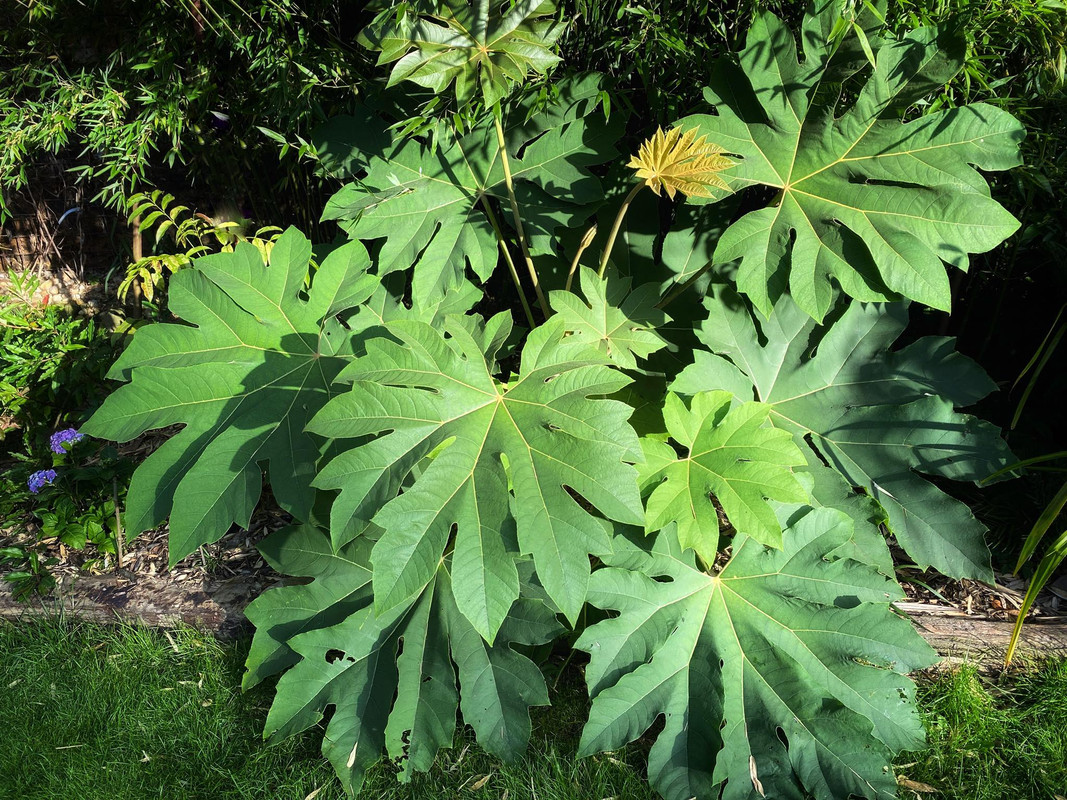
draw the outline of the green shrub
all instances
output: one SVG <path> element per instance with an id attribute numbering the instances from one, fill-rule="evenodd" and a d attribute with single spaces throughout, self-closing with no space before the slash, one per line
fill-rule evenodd
<path id="1" fill-rule="evenodd" d="M 350 180 L 325 206 L 350 239 L 312 266 L 312 243 L 294 228 L 279 236 L 267 258 L 251 244 L 202 258 L 173 276 L 168 300 L 181 323 L 145 325 L 109 373 L 124 382 L 85 426 L 89 434 L 124 442 L 150 429 L 183 426 L 134 473 L 126 520 L 134 532 L 169 520 L 172 562 L 249 520 L 268 476 L 275 498 L 297 521 L 262 542 L 261 554 L 276 570 L 302 580 L 259 596 L 247 611 L 256 628 L 244 685 L 281 673 L 265 734 L 282 738 L 318 724 L 332 707 L 322 746 L 346 789 L 356 790 L 383 750 L 399 762 L 402 780 L 427 769 L 464 719 L 490 754 L 515 758 L 530 738 L 530 708 L 549 701 L 534 655 L 563 634 L 590 658 L 585 672 L 592 700 L 580 753 L 617 749 L 654 727 L 648 779 L 666 798 L 894 796 L 891 754 L 920 745 L 923 734 L 908 674 L 936 656 L 889 604 L 900 596 L 882 526 L 915 562 L 961 578 L 992 579 L 983 526 L 928 478 L 979 481 L 1013 460 L 995 427 L 959 412 L 996 388 L 980 369 L 938 336 L 893 349 L 907 322 L 906 298 L 949 309 L 949 274 L 1014 233 L 1019 223 L 993 199 L 982 173 L 1016 167 L 1023 128 L 1009 113 L 981 103 L 913 113 L 963 66 L 965 42 L 948 28 L 923 28 L 897 38 L 883 32 L 882 9 L 827 0 L 801 20 L 801 44 L 775 14 L 756 13 L 741 52 L 715 62 L 704 95 L 710 106 L 651 136 L 627 166 L 618 146 L 627 120 L 601 112 L 605 92 L 598 76 L 557 81 L 550 91 L 506 100 L 516 85 L 552 66 L 553 3 L 401 3 L 364 34 L 394 73 L 441 95 L 440 109 L 467 109 L 463 125 L 405 137 L 408 102 L 388 118 L 365 109 L 330 122 L 314 140 L 324 168 Z M 654 196 L 671 198 L 675 226 L 664 236 Z"/>

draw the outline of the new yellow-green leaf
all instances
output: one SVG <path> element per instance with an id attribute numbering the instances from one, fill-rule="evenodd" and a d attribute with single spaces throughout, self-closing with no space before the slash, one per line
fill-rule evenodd
<path id="1" fill-rule="evenodd" d="M 683 130 L 680 126 L 665 131 L 661 128 L 640 146 L 638 154 L 628 164 L 654 193 L 659 195 L 664 189 L 672 200 L 677 192 L 694 197 L 712 197 L 711 187 L 729 190 L 728 185 L 718 173 L 732 166 L 733 161 L 722 155 L 723 148 L 709 141 L 707 136 L 698 136 L 699 131 L 696 127 Z"/>
<path id="2" fill-rule="evenodd" d="M 641 440 L 646 462 L 638 466 L 642 488 L 653 488 L 646 502 L 646 531 L 653 532 L 677 522 L 679 539 L 683 548 L 692 548 L 707 563 L 714 563 L 719 546 L 719 521 L 713 498 L 718 500 L 734 528 L 769 546 L 781 547 L 782 529 L 768 500 L 802 503 L 810 498 L 790 468 L 805 465 L 805 458 L 789 433 L 769 426 L 770 406 L 754 402 L 742 403 L 731 411 L 732 394 L 719 391 L 696 394 L 689 409 L 676 395 L 668 394 L 663 415 L 671 437 L 688 452 L 681 458 L 670 444 L 650 438 Z"/>

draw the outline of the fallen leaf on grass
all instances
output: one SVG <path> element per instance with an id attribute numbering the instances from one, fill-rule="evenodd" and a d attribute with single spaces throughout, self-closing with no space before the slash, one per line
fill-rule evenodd
<path id="1" fill-rule="evenodd" d="M 898 775 L 897 780 L 898 785 L 904 788 L 917 793 L 939 793 L 938 789 L 927 784 L 920 782 L 914 781 Z"/>
<path id="2" fill-rule="evenodd" d="M 491 777 L 492 773 L 481 776 L 476 779 L 473 784 L 469 787 L 469 791 L 475 791 L 479 790 L 484 787 Z"/>
<path id="3" fill-rule="evenodd" d="M 448 770 L 450 772 L 454 772 L 458 768 L 460 764 L 463 760 L 469 748 L 469 745 L 465 745 L 459 754 L 456 760 L 453 764 Z"/>

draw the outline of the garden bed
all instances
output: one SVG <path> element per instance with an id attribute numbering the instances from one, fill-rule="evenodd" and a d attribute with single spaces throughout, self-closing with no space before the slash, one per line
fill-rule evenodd
<path id="1" fill-rule="evenodd" d="M 134 621 L 165 628 L 188 624 L 230 640 L 252 631 L 243 613 L 248 603 L 268 588 L 285 582 L 255 551 L 255 542 L 288 523 L 288 515 L 276 508 L 264 508 L 255 515 L 248 531 L 236 531 L 168 569 L 166 527 L 137 536 L 124 556 L 122 570 L 86 573 L 80 566 L 87 554 L 47 542 L 44 555 L 60 559 L 52 569 L 58 583 L 50 596 L 16 602 L 7 583 L 0 585 L 0 618 L 14 619 L 29 615 L 65 613 L 96 622 Z M 894 605 L 909 616 L 919 633 L 951 664 L 966 660 L 992 666 L 1002 662 L 1020 602 L 1026 590 L 1026 582 L 999 572 L 994 586 L 970 580 L 954 581 L 941 576 L 921 575 L 922 584 L 901 580 L 908 598 Z M 1030 614 L 1019 648 L 1019 658 L 1067 657 L 1067 580 L 1061 578 L 1041 593 Z"/>

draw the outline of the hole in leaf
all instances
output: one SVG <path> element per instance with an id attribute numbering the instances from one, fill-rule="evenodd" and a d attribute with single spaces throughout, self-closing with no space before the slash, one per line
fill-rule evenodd
<path id="1" fill-rule="evenodd" d="M 788 751 L 789 748 L 789 743 L 788 739 L 784 730 L 781 726 L 777 726 L 775 730 L 776 735 L 783 745 Z"/>
<path id="2" fill-rule="evenodd" d="M 823 466 L 830 468 L 830 465 L 828 461 L 819 450 L 814 443 L 814 438 L 812 432 L 804 435 L 805 442 L 816 456 L 818 457 Z"/>
<path id="3" fill-rule="evenodd" d="M 329 649 L 325 654 L 325 659 L 328 664 L 332 664 L 339 660 L 343 659 L 345 657 L 345 653 L 341 650 L 335 649 Z"/>

